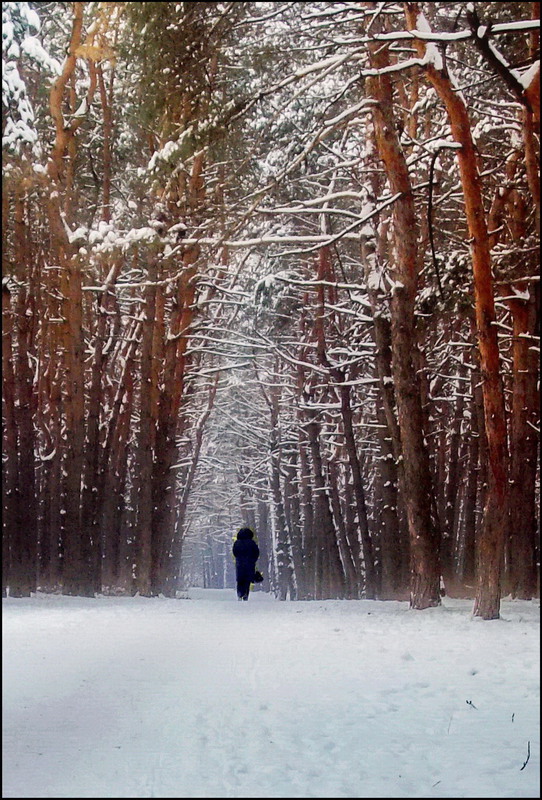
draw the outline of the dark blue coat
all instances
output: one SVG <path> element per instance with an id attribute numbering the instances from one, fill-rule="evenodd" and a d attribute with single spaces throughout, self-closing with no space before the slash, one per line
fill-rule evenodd
<path id="1" fill-rule="evenodd" d="M 255 566 L 259 556 L 259 548 L 253 538 L 253 532 L 247 528 L 243 528 L 238 532 L 237 537 L 233 545 L 233 552 L 236 562 L 236 576 L 237 580 L 246 580 L 253 581 L 254 578 Z"/>

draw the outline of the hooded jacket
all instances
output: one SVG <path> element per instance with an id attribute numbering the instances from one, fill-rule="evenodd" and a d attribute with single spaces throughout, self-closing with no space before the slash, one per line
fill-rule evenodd
<path id="1" fill-rule="evenodd" d="M 248 528 L 243 528 L 238 531 L 237 537 L 233 545 L 233 552 L 236 562 L 236 576 L 237 580 L 254 580 L 255 566 L 259 556 L 259 549 L 257 544 L 254 540 L 254 533 Z"/>

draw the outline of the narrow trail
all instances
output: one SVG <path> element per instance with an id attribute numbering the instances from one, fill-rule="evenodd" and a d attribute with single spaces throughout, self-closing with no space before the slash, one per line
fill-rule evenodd
<path id="1" fill-rule="evenodd" d="M 417 797 L 530 796 L 529 776 L 515 767 L 524 759 L 525 729 L 534 741 L 536 708 L 523 689 L 529 680 L 536 695 L 537 643 L 523 636 L 522 623 L 479 625 L 468 617 L 467 605 L 410 613 L 404 603 L 347 602 L 280 603 L 257 591 L 247 603 L 237 603 L 234 592 L 192 590 L 190 600 L 44 598 L 38 601 L 9 601 L 4 607 L 4 797 Z M 499 662 L 521 645 L 524 649 L 523 675 L 516 675 L 517 685 L 505 686 L 507 673 L 499 677 Z M 494 748 L 498 737 L 508 742 L 509 782 L 502 780 L 502 751 Z M 471 794 L 473 772 L 488 784 L 488 795 Z M 476 747 L 478 760 L 465 771 L 457 763 Z M 514 794 L 516 781 L 524 781 L 526 794 Z M 504 703 L 498 728 L 492 715 Z M 494 653 L 494 663 L 487 663 L 487 652 Z"/>

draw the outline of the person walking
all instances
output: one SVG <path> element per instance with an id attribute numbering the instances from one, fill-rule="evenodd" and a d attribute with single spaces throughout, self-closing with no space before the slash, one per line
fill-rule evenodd
<path id="1" fill-rule="evenodd" d="M 257 544 L 254 540 L 254 533 L 250 528 L 246 527 L 239 530 L 235 539 L 232 550 L 236 565 L 237 596 L 239 600 L 247 601 L 250 589 L 250 584 L 254 581 L 255 575 L 255 568 L 259 555 L 259 548 Z"/>

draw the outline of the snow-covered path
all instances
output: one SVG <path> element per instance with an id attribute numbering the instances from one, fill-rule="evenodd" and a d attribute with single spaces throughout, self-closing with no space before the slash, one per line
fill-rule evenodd
<path id="1" fill-rule="evenodd" d="M 471 602 L 447 600 L 442 608 L 411 612 L 406 603 L 361 601 L 279 602 L 258 591 L 245 603 L 237 603 L 234 591 L 190 590 L 190 600 L 43 597 L 3 600 L 3 797 L 142 797 L 539 797 L 539 603 L 503 602 L 501 621 L 487 622 L 470 618 Z"/>

